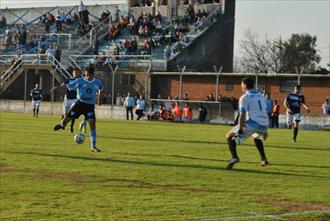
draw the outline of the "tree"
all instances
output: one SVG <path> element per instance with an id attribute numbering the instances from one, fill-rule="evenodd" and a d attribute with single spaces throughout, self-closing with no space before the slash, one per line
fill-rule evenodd
<path id="1" fill-rule="evenodd" d="M 290 39 L 284 41 L 280 38 L 270 39 L 266 38 L 264 42 L 259 42 L 257 36 L 250 31 L 245 32 L 246 39 L 245 39 L 240 42 L 242 56 L 241 63 L 247 72 L 284 73 L 296 73 L 297 70 L 304 70 L 305 73 L 312 73 L 316 70 L 316 65 L 320 62 L 321 58 L 318 54 L 316 48 L 315 50 L 317 37 L 306 34 L 293 34 Z"/>

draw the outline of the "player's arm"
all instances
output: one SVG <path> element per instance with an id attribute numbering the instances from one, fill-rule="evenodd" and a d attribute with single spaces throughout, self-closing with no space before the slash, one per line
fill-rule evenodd
<path id="1" fill-rule="evenodd" d="M 284 105 L 288 112 L 289 113 L 291 113 L 292 112 L 290 108 L 289 109 L 289 105 L 287 101 L 288 97 L 286 97 L 284 101 Z"/>
<path id="2" fill-rule="evenodd" d="M 306 105 L 304 97 L 302 99 L 302 105 L 306 110 L 308 114 L 310 111 L 309 107 L 307 106 L 309 105 Z"/>
<path id="3" fill-rule="evenodd" d="M 248 109 L 248 97 L 246 96 L 242 96 L 239 101 L 239 114 L 238 123 L 239 129 L 239 133 L 243 133 L 242 132 L 244 126 L 244 124 L 246 117 L 246 113 Z"/>
<path id="4" fill-rule="evenodd" d="M 67 87 L 66 86 L 65 82 L 64 84 L 63 82 L 61 85 L 53 87 L 50 91 L 51 92 L 55 91 L 59 89 Z"/>
<path id="5" fill-rule="evenodd" d="M 97 100 L 97 104 L 100 105 L 101 105 L 101 93 L 103 89 L 103 86 L 101 81 L 98 81 L 98 90 L 96 100 Z"/>
<path id="6" fill-rule="evenodd" d="M 243 129 L 245 120 L 246 118 L 246 113 L 244 112 L 240 112 L 238 123 L 239 127 L 239 133 L 241 133 Z"/>

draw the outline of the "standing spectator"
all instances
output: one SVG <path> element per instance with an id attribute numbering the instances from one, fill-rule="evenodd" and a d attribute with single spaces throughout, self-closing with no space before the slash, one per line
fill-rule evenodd
<path id="1" fill-rule="evenodd" d="M 175 119 L 175 121 L 181 121 L 182 117 L 182 108 L 180 106 L 179 102 L 176 102 L 175 106 L 176 107 L 172 108 L 172 114 L 174 115 Z"/>
<path id="2" fill-rule="evenodd" d="M 8 27 L 5 32 L 5 38 L 6 46 L 6 50 L 11 48 L 12 46 L 12 32 L 9 27 Z"/>
<path id="3" fill-rule="evenodd" d="M 49 46 L 49 47 L 46 51 L 45 53 L 48 59 L 48 60 L 52 60 L 52 58 L 55 54 L 55 52 L 53 48 L 51 47 L 53 46 Z"/>
<path id="4" fill-rule="evenodd" d="M 62 31 L 62 18 L 60 14 L 56 17 L 56 22 L 55 20 L 56 24 L 56 28 L 58 32 L 61 31 Z"/>
<path id="5" fill-rule="evenodd" d="M 126 108 L 126 116 L 128 121 L 129 119 L 129 112 L 131 116 L 131 120 L 133 120 L 133 108 L 135 104 L 135 101 L 133 97 L 132 98 L 129 92 L 127 93 L 127 97 L 125 98 L 124 105 Z"/>
<path id="6" fill-rule="evenodd" d="M 119 10 L 118 6 L 116 6 L 115 13 L 115 21 L 118 22 L 119 20 L 119 15 L 121 11 Z"/>
<path id="7" fill-rule="evenodd" d="M 280 108 L 280 104 L 279 106 L 276 99 L 274 102 L 274 105 L 272 111 L 272 128 L 277 127 L 275 128 L 279 128 L 279 120 Z"/>
<path id="8" fill-rule="evenodd" d="M 207 110 L 201 102 L 199 109 L 198 108 L 199 116 L 198 118 L 200 122 L 205 122 L 206 120 L 207 114 L 208 114 Z"/>
<path id="9" fill-rule="evenodd" d="M 192 110 L 188 103 L 186 103 L 183 111 L 183 121 L 187 122 L 192 120 Z"/>
<path id="10" fill-rule="evenodd" d="M 0 28 L 3 28 L 7 26 L 7 20 L 5 16 L 6 15 L 2 15 L 2 19 L 0 21 Z"/>
<path id="11" fill-rule="evenodd" d="M 93 48 L 93 53 L 94 55 L 98 55 L 99 45 L 99 41 L 96 37 L 94 41 L 93 40 L 92 50 Z"/>
<path id="12" fill-rule="evenodd" d="M 138 99 L 136 103 L 137 103 L 137 105 L 136 112 L 135 112 L 138 117 L 137 120 L 141 120 L 140 119 L 143 115 L 144 110 L 145 112 L 146 105 L 146 101 L 145 101 L 143 96 L 141 94 L 139 99 Z"/>
<path id="13" fill-rule="evenodd" d="M 80 3 L 78 11 L 81 22 L 83 19 L 83 12 L 85 11 L 85 7 L 83 3 L 83 1 L 80 2 L 82 3 Z"/>
<path id="14" fill-rule="evenodd" d="M 267 93 L 265 94 L 266 102 L 265 100 L 266 104 L 266 111 L 270 122 L 271 122 L 271 118 L 273 107 L 273 100 L 271 98 L 269 93 Z"/>
<path id="15" fill-rule="evenodd" d="M 55 48 L 54 55 L 55 59 L 60 63 L 61 61 L 61 57 L 62 53 L 61 49 L 57 46 Z"/>
<path id="16" fill-rule="evenodd" d="M 322 110 L 323 115 L 326 116 L 330 115 L 330 104 L 328 99 L 326 99 L 324 103 L 323 103 L 321 108 Z"/>

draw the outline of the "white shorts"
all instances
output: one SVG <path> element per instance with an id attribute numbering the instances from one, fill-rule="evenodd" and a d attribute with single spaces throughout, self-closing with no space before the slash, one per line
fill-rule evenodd
<path id="1" fill-rule="evenodd" d="M 287 123 L 288 125 L 292 125 L 293 121 L 295 121 L 300 122 L 301 120 L 301 113 L 291 114 L 287 113 Z"/>
<path id="2" fill-rule="evenodd" d="M 231 130 L 234 134 L 234 138 L 236 142 L 236 144 L 243 144 L 246 139 L 252 136 L 255 140 L 256 138 L 260 139 L 267 133 L 267 129 L 269 129 L 265 126 L 255 127 L 250 126 L 246 121 L 241 134 L 238 134 L 239 129 L 239 125 L 237 125 Z"/>
<path id="3" fill-rule="evenodd" d="M 63 104 L 63 114 L 65 114 L 69 113 L 69 112 L 74 104 L 77 102 L 77 99 L 66 99 L 65 97 Z"/>
<path id="4" fill-rule="evenodd" d="M 41 103 L 41 100 L 32 100 L 33 109 L 34 108 L 39 108 Z"/>

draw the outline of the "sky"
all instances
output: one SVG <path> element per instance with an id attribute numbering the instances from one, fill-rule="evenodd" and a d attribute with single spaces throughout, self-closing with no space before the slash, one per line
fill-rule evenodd
<path id="1" fill-rule="evenodd" d="M 321 65 L 324 66 L 330 62 L 329 52 L 330 42 L 330 0 L 237 0 L 236 7 L 235 46 L 235 57 L 240 57 L 239 43 L 244 37 L 245 32 L 248 30 L 258 34 L 260 40 L 264 40 L 266 36 L 270 38 L 282 37 L 282 39 L 287 39 L 294 33 L 307 33 L 317 36 L 317 48 L 322 58 Z M 81 0 L 0 0 L 0 8 L 11 7 L 51 6 L 60 5 L 69 5 L 78 4 Z M 84 0 L 84 4 L 109 4 L 126 3 L 126 0 Z"/>

